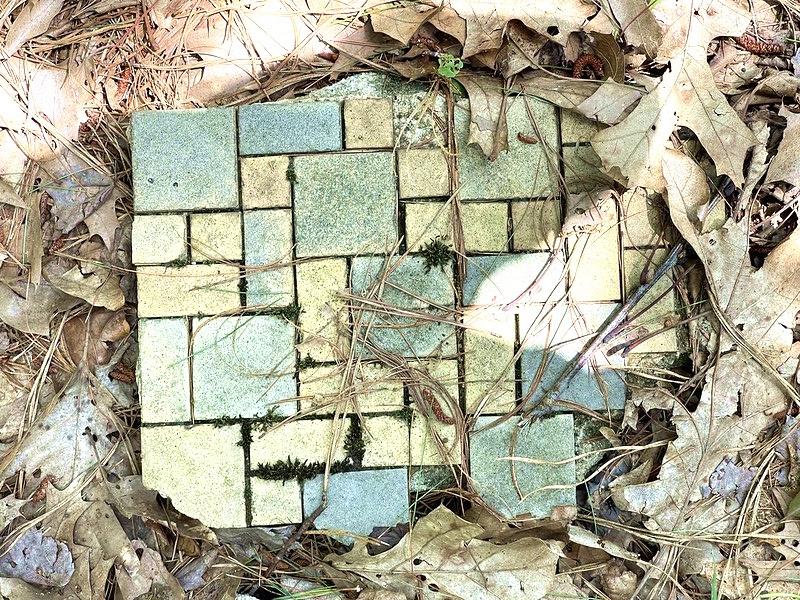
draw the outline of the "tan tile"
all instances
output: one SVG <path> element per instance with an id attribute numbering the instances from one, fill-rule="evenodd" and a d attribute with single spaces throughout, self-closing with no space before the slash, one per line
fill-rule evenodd
<path id="1" fill-rule="evenodd" d="M 186 217 L 182 214 L 165 214 L 161 215 L 138 215 L 134 218 L 132 226 L 132 262 L 137 265 L 144 264 L 161 264 L 176 261 L 185 261 L 187 257 L 187 237 Z"/>
<path id="2" fill-rule="evenodd" d="M 315 414 L 332 413 L 337 407 L 350 413 L 355 413 L 354 400 L 357 404 L 358 411 L 362 413 L 389 412 L 398 411 L 403 408 L 403 386 L 399 379 L 391 376 L 385 367 L 375 364 L 363 364 L 353 367 L 352 382 L 349 386 L 344 383 L 343 367 L 327 366 L 309 367 L 300 371 L 301 410 L 313 410 Z"/>
<path id="3" fill-rule="evenodd" d="M 218 262 L 223 260 L 236 261 L 242 260 L 242 243 L 241 212 L 226 212 L 224 213 L 199 213 L 190 215 L 191 237 L 192 261 L 199 262 L 209 260 Z"/>
<path id="4" fill-rule="evenodd" d="M 508 221 L 507 204 L 503 202 L 489 202 L 485 203 L 461 203 L 461 218 L 466 250 L 473 252 L 504 252 L 508 246 Z"/>
<path id="5" fill-rule="evenodd" d="M 461 460 L 461 445 L 457 435 L 455 426 L 442 423 L 435 418 L 424 417 L 419 411 L 414 410 L 411 423 L 410 442 L 411 464 L 416 466 L 425 465 L 460 464 Z"/>
<path id="6" fill-rule="evenodd" d="M 400 149 L 397 154 L 400 198 L 423 198 L 449 196 L 449 174 L 446 156 L 440 149 L 436 148 L 428 149 Z"/>
<path id="7" fill-rule="evenodd" d="M 467 411 L 473 413 L 479 410 L 483 414 L 503 414 L 515 407 L 515 372 L 514 363 L 516 331 L 514 313 L 494 310 L 473 309 L 467 311 L 464 316 L 465 332 L 465 347 L 464 351 L 466 398 Z"/>
<path id="8" fill-rule="evenodd" d="M 422 203 L 409 203 L 405 205 L 406 215 L 406 241 L 409 251 L 416 252 L 436 237 L 441 237 L 443 241 L 452 247 L 452 240 L 450 219 L 451 209 L 450 205 L 444 202 L 426 202 Z"/>
<path id="9" fill-rule="evenodd" d="M 137 267 L 138 303 L 138 317 L 155 317 L 197 315 L 213 315 L 240 308 L 239 283 L 239 270 L 237 266 L 192 264 L 181 267 Z"/>
<path id="10" fill-rule="evenodd" d="M 613 184 L 613 180 L 601 170 L 602 162 L 600 158 L 589 145 L 569 147 L 563 147 L 564 175 L 567 187 L 570 193 L 578 193 L 588 191 Z"/>
<path id="11" fill-rule="evenodd" d="M 242 205 L 244 209 L 287 207 L 291 207 L 291 184 L 288 173 L 290 161 L 288 156 L 263 156 L 263 157 L 241 158 L 240 164 Z"/>
<path id="12" fill-rule="evenodd" d="M 645 296 L 633 311 L 638 312 L 662 295 L 666 294 L 658 302 L 630 324 L 632 337 L 637 338 L 650 332 L 657 331 L 680 319 L 676 312 L 674 291 L 669 276 L 665 274 Z M 624 266 L 626 290 L 626 296 L 630 297 L 641 285 L 641 274 L 645 271 L 645 281 L 649 280 L 655 271 L 663 262 L 667 255 L 667 250 L 662 248 L 654 251 L 624 250 Z M 633 353 L 675 352 L 679 350 L 676 329 L 672 328 L 654 337 L 637 344 L 630 350 Z"/>
<path id="13" fill-rule="evenodd" d="M 299 483 L 295 480 L 289 480 L 285 482 L 280 481 L 251 478 L 252 526 L 298 523 L 302 521 L 302 494 Z"/>
<path id="14" fill-rule="evenodd" d="M 618 301 L 621 297 L 618 226 L 613 225 L 601 231 L 581 234 L 572 238 L 569 262 L 570 284 L 569 292 L 572 300 L 577 302 L 586 301 Z"/>
<path id="15" fill-rule="evenodd" d="M 555 244 L 561 229 L 561 216 L 560 203 L 555 200 L 540 200 L 538 201 L 518 201 L 512 202 L 513 242 L 513 249 L 517 251 L 546 250 L 551 249 Z"/>
<path id="16" fill-rule="evenodd" d="M 393 416 L 375 416 L 363 418 L 362 434 L 365 446 L 365 453 L 362 466 L 369 467 L 407 465 L 409 458 L 409 424 L 401 418 Z"/>
<path id="17" fill-rule="evenodd" d="M 593 135 L 600 129 L 600 124 L 574 112 L 567 110 L 561 110 L 561 131 L 562 143 L 566 144 L 581 143 L 588 143 Z"/>
<path id="18" fill-rule="evenodd" d="M 347 277 L 347 265 L 344 259 L 333 258 L 296 263 L 298 303 L 302 310 L 299 320 L 302 337 L 302 342 L 299 349 L 302 358 L 308 356 L 318 361 L 331 361 L 337 359 L 337 350 L 342 356 L 346 355 L 349 342 L 344 331 L 348 317 L 344 301 L 338 296 L 338 292 L 345 290 L 348 286 Z"/>
<path id="19" fill-rule="evenodd" d="M 355 149 L 378 148 L 390 148 L 394 145 L 393 108 L 392 98 L 356 98 L 344 100 L 345 147 Z"/>
<path id="20" fill-rule="evenodd" d="M 254 432 L 250 448 L 250 463 L 255 468 L 259 464 L 268 464 L 287 459 L 287 456 L 301 461 L 316 462 L 324 462 L 331 458 L 336 461 L 345 459 L 344 441 L 349 425 L 349 420 L 309 419 L 277 424 L 264 432 Z M 338 437 L 335 448 L 331 453 L 335 437 Z"/>

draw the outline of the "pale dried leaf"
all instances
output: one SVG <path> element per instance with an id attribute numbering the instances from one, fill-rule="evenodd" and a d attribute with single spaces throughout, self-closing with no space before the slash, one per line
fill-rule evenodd
<path id="1" fill-rule="evenodd" d="M 482 532 L 482 527 L 462 520 L 444 507 L 440 507 L 421 519 L 410 533 L 403 538 L 397 546 L 382 554 L 370 556 L 363 541 L 357 542 L 353 550 L 343 555 L 330 555 L 325 559 L 337 569 L 354 572 L 385 589 L 404 592 L 407 598 L 413 598 L 420 583 L 420 576 L 425 575 L 424 585 L 446 596 L 484 600 L 536 599 L 546 597 L 555 583 L 555 572 L 559 551 L 543 540 L 527 537 L 502 545 L 476 539 Z M 470 575 L 480 573 L 477 578 Z"/>
<path id="2" fill-rule="evenodd" d="M 590 119 L 610 125 L 617 124 L 629 114 L 629 108 L 641 98 L 642 92 L 630 86 L 622 85 L 613 81 L 605 81 L 593 94 L 578 105 L 575 110 Z"/>
<path id="3" fill-rule="evenodd" d="M 506 107 L 505 94 L 500 80 L 495 78 L 480 76 L 465 75 L 458 78 L 466 90 L 470 101 L 470 122 L 468 144 L 477 144 L 489 160 L 495 160 L 501 151 L 508 151 L 508 128 L 506 122 Z"/>
<path id="4" fill-rule="evenodd" d="M 62 587 L 67 584 L 74 571 L 74 566 L 70 551 L 64 543 L 44 534 L 36 529 L 29 529 L 22 536 L 15 540 L 12 546 L 0 556 L 0 577 L 14 577 L 36 585 L 52 587 Z"/>
<path id="5" fill-rule="evenodd" d="M 580 30 L 582 26 L 597 10 L 594 5 L 576 0 L 567 0 L 557 3 L 545 3 L 541 2 L 521 3 L 516 0 L 450 0 L 449 5 L 456 13 L 466 21 L 466 37 L 464 41 L 463 58 L 468 58 L 475 54 L 489 50 L 500 48 L 503 40 L 503 33 L 509 21 L 515 19 L 520 21 L 531 30 L 546 35 L 558 43 L 566 44 L 569 33 Z"/>
<path id="6" fill-rule="evenodd" d="M 549 39 L 545 36 L 532 31 L 515 20 L 509 23 L 507 31 L 508 43 L 502 46 L 496 57 L 496 63 L 502 74 L 503 78 L 507 79 L 526 69 L 539 64 L 538 56 L 542 48 Z"/>
<path id="7" fill-rule="evenodd" d="M 766 183 L 777 181 L 784 181 L 796 187 L 800 186 L 800 163 L 797 159 L 800 149 L 800 114 L 789 111 L 786 107 L 782 106 L 778 114 L 786 119 L 787 125 L 776 154 L 771 162 L 767 174 Z"/>
<path id="8" fill-rule="evenodd" d="M 79 300 L 69 296 L 52 286 L 44 282 L 39 285 L 27 285 L 17 293 L 5 284 L 0 283 L 0 319 L 10 326 L 26 333 L 41 335 L 48 335 L 50 331 L 50 321 L 56 312 L 66 310 L 78 304 Z"/>
<path id="9" fill-rule="evenodd" d="M 390 36 L 406 45 L 420 27 L 424 23 L 436 12 L 436 4 L 430 1 L 419 1 L 412 4 L 375 11 L 371 16 L 371 21 L 374 31 Z"/>
<path id="10" fill-rule="evenodd" d="M 103 458 L 113 446 L 107 435 L 116 429 L 92 401 L 93 393 L 92 384 L 82 378 L 76 378 L 64 392 L 61 398 L 52 410 L 39 418 L 23 438 L 18 449 L 2 473 L 5 478 L 21 470 L 30 474 L 40 469 L 42 476 L 53 475 L 55 485 L 64 486 L 96 465 L 98 457 Z"/>
<path id="11" fill-rule="evenodd" d="M 119 222 L 117 218 L 115 206 L 120 194 L 115 187 L 110 198 L 102 204 L 91 214 L 87 216 L 84 220 L 90 235 L 97 235 L 101 238 L 108 249 L 112 250 L 116 247 L 115 242 L 116 234 L 119 227 Z"/>
<path id="12" fill-rule="evenodd" d="M 641 47 L 650 58 L 655 56 L 662 39 L 662 31 L 650 9 L 647 0 L 609 0 L 607 5 L 624 36 L 626 42 L 634 46 Z"/>
<path id="13" fill-rule="evenodd" d="M 19 195 L 13 187 L 4 179 L 0 178 L 0 202 L 20 208 L 27 209 L 28 205 Z"/>
<path id="14" fill-rule="evenodd" d="M 124 294 L 120 286 L 120 277 L 108 269 L 102 268 L 90 273 L 84 273 L 77 264 L 67 271 L 55 263 L 48 263 L 43 274 L 49 283 L 66 294 L 82 299 L 94 306 L 103 307 L 113 311 L 118 310 L 124 306 L 125 302 Z"/>
<path id="15" fill-rule="evenodd" d="M 747 150 L 757 142 L 752 133 L 731 108 L 724 95 L 716 89 L 711 72 L 705 58 L 705 45 L 701 48 L 689 47 L 686 52 L 672 60 L 672 68 L 663 75 L 661 83 L 640 101 L 630 115 L 619 124 L 599 132 L 592 137 L 592 145 L 608 170 L 617 178 L 627 182 L 628 187 L 641 186 L 660 191 L 664 191 L 665 183 L 661 163 L 671 135 L 677 126 L 686 126 L 696 134 L 715 164 L 717 173 L 727 175 L 739 186 L 743 180 L 743 165 Z"/>
<path id="16" fill-rule="evenodd" d="M 28 41 L 46 32 L 55 16 L 60 12 L 65 0 L 29 0 L 25 7 L 21 10 L 17 17 L 12 23 L 6 36 L 4 51 L 7 56 L 11 56 Z"/>
<path id="17" fill-rule="evenodd" d="M 585 101 L 597 92 L 604 83 L 596 81 L 558 78 L 538 72 L 531 77 L 516 84 L 514 88 L 524 94 L 544 99 L 562 108 L 574 110 Z"/>

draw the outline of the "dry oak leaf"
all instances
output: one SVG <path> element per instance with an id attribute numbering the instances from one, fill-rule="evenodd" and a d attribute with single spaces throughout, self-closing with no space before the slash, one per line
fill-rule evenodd
<path id="1" fill-rule="evenodd" d="M 770 163 L 765 183 L 777 181 L 784 181 L 796 187 L 800 186 L 800 161 L 796 160 L 800 152 L 800 114 L 789 111 L 786 107 L 782 106 L 778 114 L 787 119 L 787 125 L 775 156 Z"/>
<path id="2" fill-rule="evenodd" d="M 439 507 L 421 519 L 411 531 L 393 548 L 376 556 L 369 556 L 366 542 L 358 541 L 352 551 L 343 555 L 328 555 L 325 560 L 337 569 L 353 572 L 369 580 L 382 589 L 403 592 L 406 598 L 414 599 L 420 585 L 425 585 L 445 597 L 468 598 L 472 600 L 534 600 L 548 596 L 556 584 L 556 564 L 561 553 L 558 544 L 531 537 L 524 538 L 502 545 L 476 539 L 483 531 L 483 527 L 463 520 L 444 507 Z"/>
<path id="3" fill-rule="evenodd" d="M 5 41 L 5 46 L 3 50 L 7 56 L 11 56 L 28 41 L 46 32 L 52 21 L 64 5 L 64 0 L 29 0 L 25 7 L 21 10 L 9 28 Z"/>
<path id="4" fill-rule="evenodd" d="M 388 36 L 406 45 L 423 23 L 427 22 L 437 11 L 436 3 L 430 1 L 426 2 L 422 0 L 409 5 L 375 10 L 370 18 L 374 31 Z"/>
<path id="5" fill-rule="evenodd" d="M 470 103 L 470 120 L 468 144 L 476 143 L 489 160 L 495 160 L 501 151 L 508 151 L 508 128 L 506 122 L 506 104 L 505 93 L 500 79 L 482 76 L 463 75 L 457 80 L 465 87 Z"/>
<path id="6" fill-rule="evenodd" d="M 740 36 L 751 20 L 746 5 L 730 0 L 702 0 L 694 3 L 660 2 L 652 9 L 659 22 L 663 23 L 664 40 L 659 50 L 658 60 L 668 66 L 659 84 L 643 98 L 627 118 L 617 125 L 599 132 L 592 138 L 592 145 L 608 171 L 629 187 L 641 186 L 660 191 L 666 189 L 661 163 L 671 135 L 677 126 L 686 126 L 694 132 L 716 165 L 717 173 L 728 175 L 735 184 L 740 186 L 743 180 L 743 165 L 746 153 L 757 141 L 717 88 L 706 58 L 706 45 L 717 36 Z"/>
<path id="7" fill-rule="evenodd" d="M 583 24 L 597 12 L 596 6 L 576 0 L 564 0 L 558 3 L 536 2 L 523 3 L 516 0 L 449 0 L 449 7 L 466 21 L 466 38 L 463 43 L 463 58 L 468 58 L 481 52 L 501 48 L 504 31 L 512 19 L 519 21 L 532 30 L 545 35 L 565 46 L 570 32 L 581 30 Z"/>

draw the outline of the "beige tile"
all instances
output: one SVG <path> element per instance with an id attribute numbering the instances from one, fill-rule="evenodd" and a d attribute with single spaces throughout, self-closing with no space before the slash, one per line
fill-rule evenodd
<path id="1" fill-rule="evenodd" d="M 449 196 L 449 174 L 446 156 L 440 149 L 436 148 L 428 149 L 400 149 L 397 154 L 400 198 L 423 198 Z"/>
<path id="2" fill-rule="evenodd" d="M 365 453 L 362 466 L 367 467 L 408 465 L 409 455 L 409 424 L 399 417 L 391 416 L 374 416 L 363 418 L 362 434 L 365 446 Z"/>
<path id="3" fill-rule="evenodd" d="M 241 261 L 243 254 L 242 243 L 241 212 L 226 212 L 224 213 L 199 213 L 190 215 L 192 261 L 199 262 L 210 260 L 218 262 L 223 260 L 234 261 Z"/>
<path id="4" fill-rule="evenodd" d="M 665 274 L 645 296 L 634 310 L 636 314 L 664 293 L 665 296 L 630 324 L 630 337 L 635 339 L 650 332 L 657 331 L 679 320 L 675 305 L 674 291 L 669 276 Z M 624 250 L 624 264 L 626 296 L 630 297 L 640 286 L 642 273 L 645 272 L 645 282 L 649 281 L 655 271 L 666 258 L 667 249 L 655 249 L 654 255 L 652 250 Z M 654 337 L 637 344 L 631 349 L 632 353 L 676 352 L 679 348 L 676 329 L 672 328 Z"/>
<path id="5" fill-rule="evenodd" d="M 515 407 L 515 373 L 514 364 L 516 329 L 514 313 L 494 310 L 477 309 L 467 310 L 464 315 L 465 333 L 465 347 L 464 351 L 466 398 L 467 411 L 473 413 L 479 410 L 483 414 L 504 414 Z"/>
<path id="6" fill-rule="evenodd" d="M 452 247 L 451 223 L 450 219 L 451 209 L 450 205 L 444 202 L 426 202 L 422 203 L 409 203 L 405 205 L 406 215 L 406 241 L 409 251 L 417 252 L 434 238 L 441 237 L 443 241 Z"/>
<path id="7" fill-rule="evenodd" d="M 392 98 L 358 98 L 356 99 L 345 99 L 344 104 L 345 147 L 351 149 L 382 148 L 390 148 L 394 145 L 393 110 Z"/>
<path id="8" fill-rule="evenodd" d="M 416 466 L 427 465 L 460 464 L 461 460 L 461 445 L 457 435 L 455 426 L 442 423 L 435 418 L 424 417 L 419 411 L 414 410 L 411 423 L 410 442 L 411 464 Z"/>
<path id="9" fill-rule="evenodd" d="M 301 410 L 313 410 L 315 414 L 332 413 L 337 407 L 350 413 L 355 413 L 354 400 L 357 404 L 358 411 L 364 414 L 371 413 L 400 411 L 403 407 L 403 386 L 398 377 L 392 377 L 386 368 L 377 364 L 361 364 L 354 367 L 350 385 L 344 383 L 344 367 L 328 366 L 309 367 L 300 371 Z"/>
<path id="10" fill-rule="evenodd" d="M 132 262 L 137 265 L 144 264 L 161 264 L 176 261 L 185 261 L 187 257 L 187 237 L 186 217 L 182 214 L 166 214 L 162 215 L 138 215 L 134 218 L 132 226 Z"/>
<path id="11" fill-rule="evenodd" d="M 347 276 L 347 265 L 344 259 L 332 258 L 297 263 L 296 268 L 298 302 L 302 310 L 299 321 L 302 339 L 299 349 L 302 358 L 308 356 L 318 361 L 334 361 L 338 356 L 346 356 L 349 342 L 345 331 L 348 317 L 344 301 L 338 296 L 338 292 L 343 291 L 348 287 Z"/>
<path id="12" fill-rule="evenodd" d="M 298 523 L 302 521 L 302 494 L 299 483 L 295 480 L 282 481 L 266 480 L 255 478 L 250 479 L 252 506 L 252 526 Z"/>
<path id="13" fill-rule="evenodd" d="M 237 266 L 192 264 L 181 267 L 137 267 L 138 303 L 138 317 L 155 317 L 197 315 L 213 315 L 240 308 L 239 281 L 239 270 Z"/>
<path id="14" fill-rule="evenodd" d="M 243 209 L 286 207 L 291 207 L 291 183 L 288 175 L 290 160 L 288 156 L 265 156 L 240 159 L 241 189 Z"/>
<path id="15" fill-rule="evenodd" d="M 566 144 L 583 143 L 588 143 L 593 135 L 600 129 L 600 124 L 574 112 L 567 110 L 561 110 L 561 131 L 562 143 Z"/>
<path id="16" fill-rule="evenodd" d="M 277 424 L 265 432 L 254 432 L 250 448 L 250 462 L 254 469 L 259 464 L 268 464 L 287 459 L 287 456 L 309 462 L 326 462 L 330 456 L 333 460 L 341 460 L 345 459 L 344 441 L 349 425 L 349 420 L 309 419 Z M 336 438 L 335 450 L 331 453 Z"/>
<path id="17" fill-rule="evenodd" d="M 589 145 L 569 147 L 563 147 L 564 175 L 567 187 L 570 193 L 578 193 L 592 190 L 600 187 L 604 187 L 614 184 L 613 180 L 601 170 L 602 162 L 600 158 Z"/>
<path id="18" fill-rule="evenodd" d="M 619 230 L 615 223 L 600 231 L 580 234 L 571 238 L 569 265 L 570 285 L 569 291 L 571 299 L 577 302 L 588 301 L 617 301 L 621 299 Z"/>
<path id="19" fill-rule="evenodd" d="M 485 203 L 461 203 L 461 217 L 465 244 L 467 252 L 504 252 L 508 246 L 508 221 L 507 204 L 503 202 L 489 202 Z"/>
<path id="20" fill-rule="evenodd" d="M 512 202 L 513 242 L 513 249 L 517 251 L 546 250 L 551 249 L 555 244 L 561 229 L 561 216 L 560 203 L 555 200 L 540 200 L 538 201 L 518 201 Z"/>

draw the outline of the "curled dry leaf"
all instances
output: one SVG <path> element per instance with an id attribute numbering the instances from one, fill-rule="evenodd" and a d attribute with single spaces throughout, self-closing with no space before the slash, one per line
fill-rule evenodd
<path id="1" fill-rule="evenodd" d="M 500 152 L 508 150 L 508 128 L 506 122 L 506 97 L 500 79 L 481 76 L 464 75 L 459 77 L 458 81 L 463 85 L 467 92 L 470 102 L 470 122 L 468 144 L 474 143 L 479 145 L 485 156 L 490 160 L 494 160 L 498 157 Z"/>
<path id="2" fill-rule="evenodd" d="M 365 542 L 357 541 L 353 550 L 343 555 L 330 555 L 326 558 L 336 569 L 355 572 L 383 589 L 401 592 L 409 599 L 415 598 L 420 585 L 448 597 L 505 600 L 517 599 L 534 600 L 547 597 L 556 583 L 556 565 L 560 552 L 558 546 L 533 537 L 523 538 L 501 546 L 476 538 L 482 533 L 483 527 L 463 520 L 444 507 L 439 507 L 418 521 L 415 527 L 395 546 L 386 552 L 375 556 L 370 556 Z M 479 578 L 469 575 L 480 572 Z"/>
<path id="3" fill-rule="evenodd" d="M 107 364 L 113 354 L 113 344 L 122 340 L 130 334 L 130 328 L 123 312 L 106 310 L 101 309 L 93 311 L 85 316 L 74 317 L 65 323 L 62 338 L 67 349 L 69 355 L 75 365 L 85 367 L 91 371 L 97 365 Z"/>
<path id="4" fill-rule="evenodd" d="M 120 277 L 106 268 L 99 268 L 93 267 L 93 272 L 84 273 L 80 267 L 76 265 L 68 270 L 54 263 L 50 263 L 45 266 L 44 277 L 49 283 L 66 294 L 84 300 L 93 306 L 103 307 L 115 311 L 123 307 L 125 303 L 124 295 L 120 285 Z"/>
<path id="5" fill-rule="evenodd" d="M 34 38 L 46 32 L 52 21 L 64 5 L 64 0 L 29 0 L 12 23 L 6 36 L 4 52 L 9 56 L 13 55 L 22 45 Z"/>

